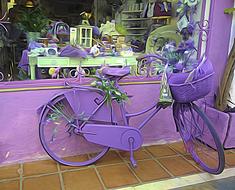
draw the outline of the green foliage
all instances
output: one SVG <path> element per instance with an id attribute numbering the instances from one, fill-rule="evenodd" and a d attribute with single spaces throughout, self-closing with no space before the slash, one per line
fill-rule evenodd
<path id="1" fill-rule="evenodd" d="M 128 98 L 127 94 L 122 92 L 115 86 L 114 81 L 111 81 L 105 78 L 95 77 L 97 79 L 91 85 L 97 88 L 102 90 L 105 94 L 106 101 L 111 104 L 112 99 L 114 99 L 119 103 L 127 100 Z"/>
<path id="2" fill-rule="evenodd" d="M 49 23 L 49 19 L 43 14 L 42 10 L 38 7 L 37 7 L 33 9 L 27 9 L 27 8 L 23 10 L 19 11 L 19 15 L 18 24 L 17 24 L 19 28 L 26 32 L 40 32 L 44 29 L 46 28 Z"/>
<path id="3" fill-rule="evenodd" d="M 115 27 L 116 31 L 120 34 L 125 36 L 126 34 L 127 36 L 128 32 L 126 28 L 121 24 L 116 24 Z"/>
<path id="4" fill-rule="evenodd" d="M 141 0 L 136 0 L 137 5 L 138 4 L 143 3 L 143 1 Z"/>
<path id="5" fill-rule="evenodd" d="M 179 61 L 184 59 L 184 54 L 178 52 L 172 51 L 174 52 L 168 52 L 164 54 L 164 57 L 168 59 L 167 60 L 171 63 L 178 63 Z"/>

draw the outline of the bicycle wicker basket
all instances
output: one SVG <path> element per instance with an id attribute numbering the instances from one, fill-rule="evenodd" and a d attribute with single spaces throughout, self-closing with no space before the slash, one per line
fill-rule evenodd
<path id="1" fill-rule="evenodd" d="M 169 77 L 168 82 L 170 86 L 171 92 L 174 100 L 178 102 L 183 103 L 192 102 L 197 100 L 203 98 L 211 92 L 213 86 L 214 72 L 211 62 L 207 59 L 202 63 L 199 62 L 199 66 L 195 69 L 194 75 L 191 81 L 187 81 L 188 77 L 190 73 L 174 73 Z"/>

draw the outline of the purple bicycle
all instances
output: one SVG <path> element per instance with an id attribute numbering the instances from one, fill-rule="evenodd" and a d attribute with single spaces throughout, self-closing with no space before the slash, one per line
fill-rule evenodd
<path id="1" fill-rule="evenodd" d="M 110 148 L 127 151 L 130 151 L 130 161 L 133 166 L 137 166 L 134 156 L 134 151 L 140 148 L 143 143 L 142 134 L 141 130 L 151 118 L 155 116 L 160 110 L 169 106 L 169 104 L 155 103 L 150 107 L 137 113 L 128 113 L 125 108 L 125 99 L 127 95 L 121 91 L 118 85 L 119 80 L 130 73 L 129 68 L 105 68 L 100 71 L 101 77 L 99 82 L 102 88 L 87 87 L 81 86 L 74 86 L 67 91 L 57 95 L 44 105 L 40 114 L 39 131 L 40 139 L 43 147 L 52 159 L 64 165 L 73 166 L 82 166 L 94 163 L 106 154 Z M 197 100 L 204 97 L 210 92 L 213 79 L 213 69 L 209 59 L 201 59 L 198 67 L 190 73 L 172 74 L 168 76 L 170 88 L 174 99 L 173 108 L 173 114 L 177 130 L 180 134 L 185 145 L 187 152 L 191 154 L 192 158 L 206 171 L 213 174 L 218 174 L 222 172 L 225 165 L 223 148 L 219 138 L 209 119 L 193 101 Z M 129 125 L 130 118 L 139 116 L 148 113 L 144 120 L 139 126 L 135 127 Z M 147 55 L 138 59 L 155 59 L 166 60 L 157 55 Z M 193 80 L 184 82 L 190 78 Z"/>

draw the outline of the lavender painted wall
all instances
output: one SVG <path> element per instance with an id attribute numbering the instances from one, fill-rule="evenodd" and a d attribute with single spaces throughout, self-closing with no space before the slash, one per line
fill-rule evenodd
<path id="1" fill-rule="evenodd" d="M 39 141 L 38 132 L 38 119 L 36 111 L 38 107 L 45 103 L 55 94 L 65 90 L 42 90 L 38 91 L 31 91 L 19 92 L 1 93 L 0 103 L 1 107 L 0 122 L 1 120 L 0 132 L 1 130 L 0 139 L 0 160 L 2 163 L 13 162 L 31 159 L 38 159 L 46 155 L 42 149 Z M 145 144 L 154 143 L 161 141 L 161 143 L 180 139 L 176 132 L 170 108 L 162 111 L 159 115 L 149 122 L 148 126 L 143 131 Z M 138 111 L 153 104 L 157 100 L 159 91 L 159 84 L 147 84 L 145 85 L 139 85 L 123 86 L 124 90 L 129 94 L 134 96 L 127 105 L 128 112 Z M 134 126 L 139 122 L 141 118 L 136 118 L 131 121 L 131 125 Z M 55 85 L 52 82 L 51 85 Z"/>

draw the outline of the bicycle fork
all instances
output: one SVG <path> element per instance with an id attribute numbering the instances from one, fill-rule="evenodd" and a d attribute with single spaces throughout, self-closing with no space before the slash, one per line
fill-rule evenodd
<path id="1" fill-rule="evenodd" d="M 133 167 L 136 167 L 137 164 L 135 159 L 134 158 L 134 151 L 141 147 L 143 143 L 143 141 L 141 133 L 139 129 L 133 127 L 127 126 L 110 125 L 94 124 L 86 124 L 82 129 L 82 130 L 83 135 L 87 141 L 101 145 L 121 150 L 128 151 L 130 152 L 130 160 Z"/>

